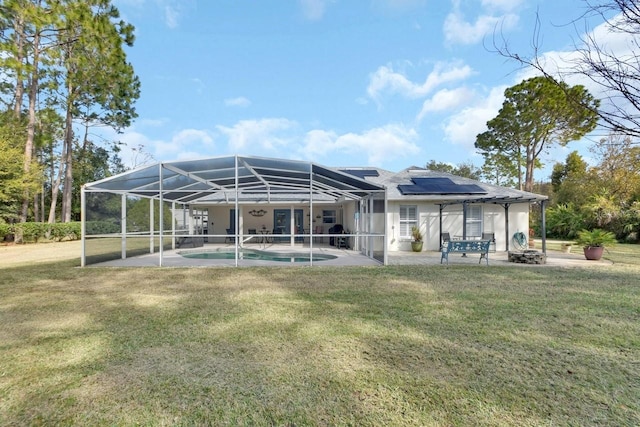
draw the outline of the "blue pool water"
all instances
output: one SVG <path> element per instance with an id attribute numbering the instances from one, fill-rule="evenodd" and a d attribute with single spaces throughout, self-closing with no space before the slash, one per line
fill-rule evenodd
<path id="1" fill-rule="evenodd" d="M 250 250 L 244 249 L 238 252 L 239 259 L 248 260 L 273 261 L 280 262 L 311 262 L 309 253 L 300 252 L 296 253 L 284 253 Z M 186 258 L 197 259 L 224 260 L 231 259 L 235 259 L 235 251 L 209 251 L 187 252 L 181 252 L 180 255 Z M 333 259 L 337 258 L 337 256 L 326 254 L 313 254 L 313 261 L 315 262 Z"/>

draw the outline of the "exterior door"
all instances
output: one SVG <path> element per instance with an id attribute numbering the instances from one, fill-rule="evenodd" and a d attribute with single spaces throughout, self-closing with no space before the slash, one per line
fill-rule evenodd
<path id="1" fill-rule="evenodd" d="M 230 209 L 229 220 L 229 228 L 234 235 L 235 233 L 235 224 L 236 218 L 235 220 L 236 214 L 236 210 L 234 209 Z"/>
<path id="2" fill-rule="evenodd" d="M 291 234 L 291 209 L 274 209 L 274 217 L 273 234 Z M 295 209 L 294 214 L 295 234 L 303 234 L 303 209 Z"/>

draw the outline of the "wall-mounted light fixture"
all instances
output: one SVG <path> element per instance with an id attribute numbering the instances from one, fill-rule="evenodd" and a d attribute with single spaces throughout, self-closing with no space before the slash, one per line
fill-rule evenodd
<path id="1" fill-rule="evenodd" d="M 253 216 L 256 217 L 260 217 L 264 216 L 267 212 L 267 211 L 263 209 L 257 210 L 253 209 L 255 210 L 250 210 L 248 213 Z"/>

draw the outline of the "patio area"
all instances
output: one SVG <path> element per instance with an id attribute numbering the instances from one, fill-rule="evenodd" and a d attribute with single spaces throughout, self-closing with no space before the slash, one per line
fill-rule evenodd
<path id="1" fill-rule="evenodd" d="M 508 262 L 508 252 L 502 251 L 489 253 L 489 266 L 496 266 L 537 267 L 551 266 L 556 267 L 588 267 L 610 265 L 613 263 L 604 259 L 597 261 L 587 261 L 582 253 L 566 253 L 558 251 L 547 251 L 546 264 L 525 264 Z M 421 253 L 407 252 L 397 252 L 389 254 L 389 265 L 440 265 L 440 258 L 441 256 L 439 251 L 430 251 Z M 480 254 L 471 254 L 464 257 L 460 254 L 453 253 L 449 255 L 449 267 L 459 265 L 474 264 L 480 267 L 487 265 L 484 260 L 479 264 Z M 446 267 L 445 263 L 442 267 Z"/>
<path id="2" fill-rule="evenodd" d="M 293 259 L 309 256 L 309 243 L 299 243 L 295 245 L 271 243 L 273 244 L 248 244 L 243 246 L 248 251 L 263 252 L 279 260 L 239 259 L 237 265 L 243 267 L 264 266 L 308 266 L 312 263 Z M 235 259 L 209 259 L 189 258 L 182 255 L 198 253 L 235 253 L 235 244 L 206 244 L 199 248 L 187 248 L 163 251 L 163 267 L 235 267 Z M 599 261 L 587 261 L 582 253 L 566 253 L 558 251 L 547 251 L 546 264 L 524 264 L 509 262 L 507 251 L 489 252 L 489 266 L 540 267 L 548 266 L 559 267 L 593 267 L 611 265 L 610 261 L 603 259 Z M 356 251 L 332 246 L 320 243 L 313 243 L 313 256 L 332 258 L 333 259 L 312 260 L 313 266 L 381 266 L 381 263 Z M 446 263 L 441 264 L 441 253 L 437 251 L 412 252 L 408 251 L 388 252 L 388 265 L 440 265 L 447 269 Z M 158 253 L 154 253 L 97 263 L 95 267 L 151 267 L 158 266 Z M 449 267 L 460 265 L 475 265 L 481 268 L 486 266 L 485 259 L 480 263 L 480 254 L 464 255 L 452 253 L 449 257 Z M 285 257 L 291 257 L 291 261 L 286 261 Z"/>

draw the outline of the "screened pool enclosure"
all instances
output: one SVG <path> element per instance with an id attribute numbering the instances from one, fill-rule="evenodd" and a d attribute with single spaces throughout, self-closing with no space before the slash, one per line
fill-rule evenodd
<path id="1" fill-rule="evenodd" d="M 314 264 L 314 255 L 320 262 L 318 251 L 324 248 L 356 253 L 383 264 L 387 264 L 386 231 L 386 216 L 387 204 L 385 188 L 358 177 L 358 173 L 348 173 L 311 162 L 244 156 L 226 156 L 199 160 L 163 162 L 133 170 L 82 186 L 82 266 L 114 260 L 129 260 L 142 257 L 158 266 L 167 265 L 165 259 L 180 259 L 176 255 L 196 250 L 233 252 L 231 266 L 252 265 L 243 256 L 243 250 L 274 250 L 304 253 L 307 264 Z"/>

